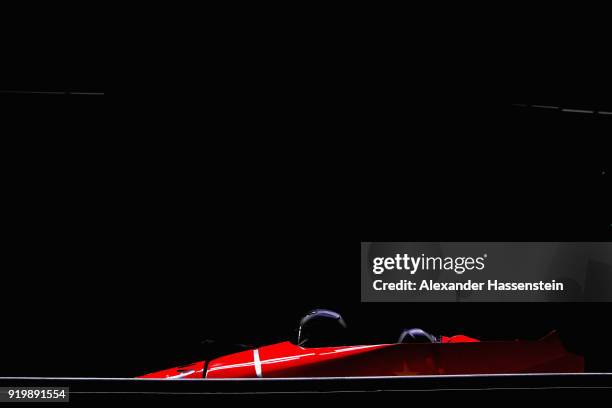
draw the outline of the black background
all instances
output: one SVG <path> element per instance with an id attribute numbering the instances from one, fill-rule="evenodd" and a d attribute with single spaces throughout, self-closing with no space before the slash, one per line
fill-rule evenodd
<path id="1" fill-rule="evenodd" d="M 440 334 L 462 333 L 483 338 L 536 338 L 555 328 L 583 330 L 586 348 L 601 354 L 608 304 L 359 304 L 359 241 L 392 240 L 610 240 L 610 201 L 606 191 L 610 172 L 604 138 L 610 135 L 610 117 L 514 107 L 516 102 L 610 110 L 599 75 L 586 77 L 551 58 L 545 67 L 529 55 L 494 53 L 495 61 L 485 65 L 462 54 L 450 62 L 439 56 L 431 60 L 425 49 L 420 65 L 374 53 L 369 63 L 330 51 L 323 65 L 296 52 L 269 68 L 265 50 L 230 62 L 220 58 L 209 81 L 202 80 L 196 67 L 183 72 L 185 83 L 173 77 L 171 93 L 148 89 L 138 96 L 113 88 L 114 97 L 3 96 L 4 211 L 3 232 L 1 375 L 94 376 L 131 376 L 194 360 L 203 355 L 199 341 L 209 338 L 256 344 L 288 339 L 301 315 L 315 306 L 339 310 L 353 328 L 393 339 L 402 327 L 415 326 Z M 44 89 L 101 90 L 103 71 L 89 58 L 86 69 L 48 71 Z M 9 88 L 42 88 L 20 79 Z"/>

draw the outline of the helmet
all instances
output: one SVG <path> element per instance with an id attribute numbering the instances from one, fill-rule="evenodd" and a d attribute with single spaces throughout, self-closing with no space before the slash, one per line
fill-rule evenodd
<path id="1" fill-rule="evenodd" d="M 314 309 L 304 316 L 300 321 L 298 329 L 298 335 L 297 344 L 306 347 L 320 347 L 341 345 L 345 344 L 347 335 L 347 325 L 339 313 L 326 309 Z"/>
<path id="2" fill-rule="evenodd" d="M 440 341 L 437 338 L 421 329 L 417 328 L 403 330 L 397 342 L 398 343 L 436 343 Z"/>

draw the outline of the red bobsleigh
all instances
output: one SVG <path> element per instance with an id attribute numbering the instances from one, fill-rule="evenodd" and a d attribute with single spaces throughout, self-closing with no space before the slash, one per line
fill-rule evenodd
<path id="1" fill-rule="evenodd" d="M 288 341 L 230 354 L 207 361 L 201 361 L 144 375 L 138 378 L 176 379 L 183 378 L 268 378 L 394 376 L 478 374 L 525 373 L 571 373 L 584 371 L 584 360 L 582 356 L 568 352 L 555 331 L 539 340 L 482 341 L 462 335 L 435 337 L 419 329 L 404 330 L 397 343 L 389 344 L 352 345 L 328 345 L 338 342 L 338 334 L 346 326 L 339 314 L 326 310 L 316 310 L 309 313 L 300 323 L 297 345 Z"/>

